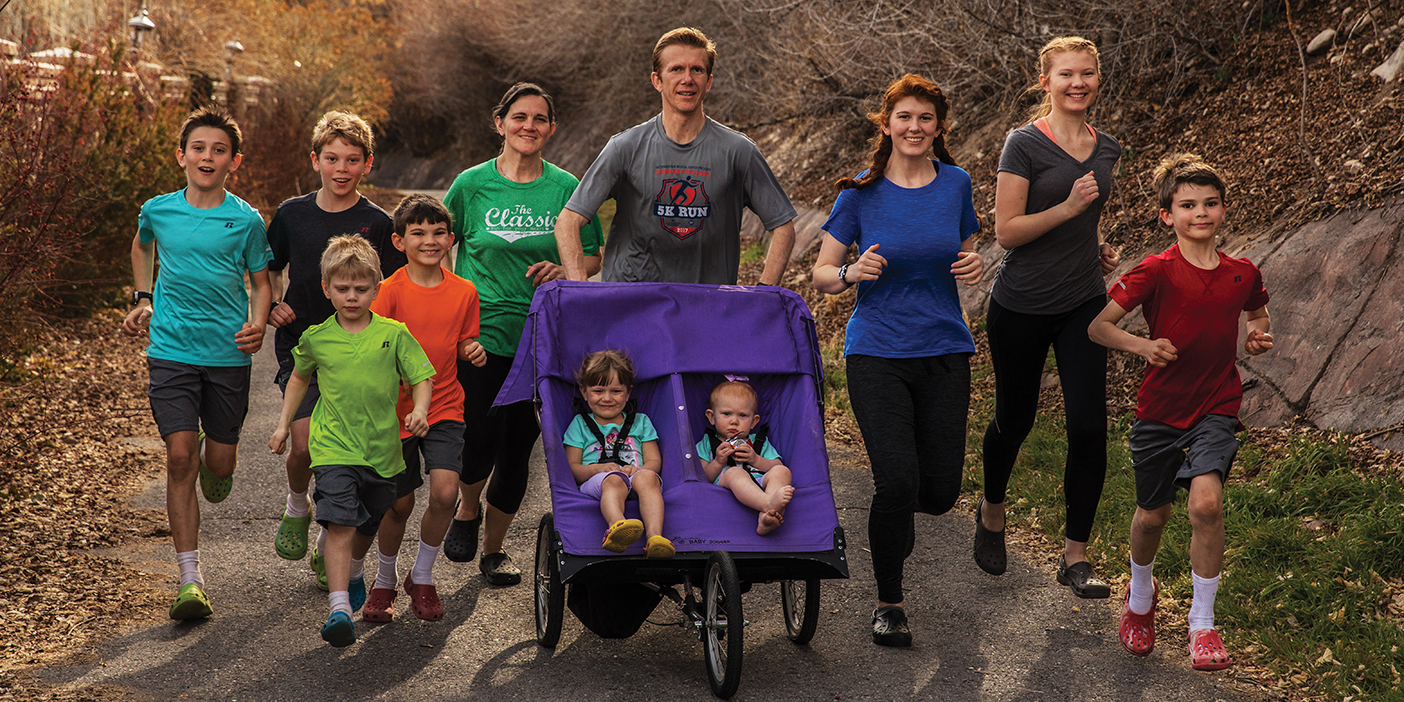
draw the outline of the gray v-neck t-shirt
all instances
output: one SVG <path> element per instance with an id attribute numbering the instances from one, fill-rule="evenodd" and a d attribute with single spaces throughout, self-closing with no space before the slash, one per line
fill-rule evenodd
<path id="1" fill-rule="evenodd" d="M 1083 212 L 1024 245 L 1006 251 L 992 290 L 992 295 L 1003 308 L 1026 314 L 1059 314 L 1070 311 L 1094 297 L 1105 294 L 1106 288 L 1100 265 L 1098 238 L 1099 220 L 1111 192 L 1113 169 L 1121 153 L 1121 146 L 1114 138 L 1096 129 L 1096 144 L 1091 155 L 1083 162 L 1069 154 L 1031 123 L 1011 131 L 1006 139 L 997 169 L 1029 180 L 1026 213 L 1031 214 L 1055 207 L 1067 199 L 1075 181 L 1090 171 L 1094 173 L 1100 196 Z"/>
<path id="2" fill-rule="evenodd" d="M 615 198 L 617 209 L 604 246 L 602 280 L 614 282 L 671 282 L 721 284 L 736 284 L 740 257 L 739 237 L 743 208 L 750 207 L 769 231 L 795 218 L 795 210 L 753 140 L 708 118 L 700 134 L 688 144 L 677 144 L 665 134 L 660 115 L 611 138 L 565 206 L 568 210 L 590 217 L 607 198 Z"/>

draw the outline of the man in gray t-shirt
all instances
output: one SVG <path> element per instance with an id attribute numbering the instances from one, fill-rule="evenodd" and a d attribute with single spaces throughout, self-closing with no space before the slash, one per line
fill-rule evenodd
<path id="1" fill-rule="evenodd" d="M 740 253 L 739 233 L 743 207 L 752 208 L 772 235 L 760 283 L 777 285 L 793 248 L 795 210 L 752 140 L 704 116 L 703 99 L 711 86 L 715 47 L 699 30 L 684 28 L 665 33 L 654 48 L 652 82 L 663 98 L 661 115 L 612 137 L 585 175 L 557 221 L 555 233 L 567 279 L 584 280 L 585 273 L 578 230 L 607 198 L 615 197 L 617 209 L 605 246 L 602 278 L 607 281 L 736 284 Z"/>

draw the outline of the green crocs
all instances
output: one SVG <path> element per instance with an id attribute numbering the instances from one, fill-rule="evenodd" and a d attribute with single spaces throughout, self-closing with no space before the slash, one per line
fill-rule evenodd
<path id="1" fill-rule="evenodd" d="M 318 588 L 325 592 L 329 592 L 329 588 L 324 558 L 317 550 L 314 546 L 311 550 L 310 566 L 317 577 L 316 582 Z"/>
<path id="2" fill-rule="evenodd" d="M 212 614 L 212 607 L 206 595 L 199 584 L 192 583 L 181 586 L 175 599 L 170 606 L 169 617 L 175 620 L 186 620 L 206 618 Z"/>
<path id="3" fill-rule="evenodd" d="M 275 549 L 278 556 L 283 559 L 290 560 L 300 560 L 306 555 L 308 548 L 308 535 L 311 519 L 311 515 L 300 517 L 291 517 L 284 514 L 275 539 Z"/>
<path id="4" fill-rule="evenodd" d="M 226 499 L 232 491 L 233 476 L 222 478 L 218 477 L 209 469 L 201 458 L 199 462 L 199 474 L 201 490 L 206 500 L 211 503 L 219 503 Z M 204 443 L 206 437 L 203 429 L 198 431 L 197 448 L 197 454 L 200 446 Z"/>

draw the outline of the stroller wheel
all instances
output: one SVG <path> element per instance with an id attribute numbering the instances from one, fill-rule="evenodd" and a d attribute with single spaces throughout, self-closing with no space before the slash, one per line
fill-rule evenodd
<path id="1" fill-rule="evenodd" d="M 743 631 L 745 622 L 743 618 L 739 577 L 734 561 L 725 551 L 716 551 L 709 556 L 703 583 L 703 636 L 704 656 L 711 688 L 715 695 L 724 699 L 730 698 L 739 687 L 743 658 Z"/>
<path id="2" fill-rule="evenodd" d="M 548 511 L 542 517 L 538 527 L 535 564 L 534 588 L 536 632 L 539 645 L 553 649 L 559 641 L 563 622 L 565 587 L 561 581 L 558 556 L 560 548 L 559 539 L 554 528 L 553 515 Z"/>
<path id="3" fill-rule="evenodd" d="M 820 589 L 820 579 L 809 580 L 789 580 L 781 582 L 782 609 L 788 638 L 797 645 L 807 644 L 812 638 L 817 627 Z"/>

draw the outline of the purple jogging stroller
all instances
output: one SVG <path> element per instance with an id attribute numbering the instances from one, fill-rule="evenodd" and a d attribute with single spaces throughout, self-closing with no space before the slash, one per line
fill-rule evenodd
<path id="1" fill-rule="evenodd" d="M 539 412 L 553 511 L 544 514 L 538 527 L 534 582 L 537 638 L 541 645 L 552 649 L 559 640 L 566 603 L 587 628 L 606 638 L 625 638 L 636 632 L 663 597 L 671 599 L 685 615 L 682 625 L 700 638 L 711 688 L 718 697 L 729 698 L 739 685 L 743 653 L 742 595 L 755 583 L 779 582 L 783 616 L 789 639 L 800 645 L 810 641 L 817 625 L 821 579 L 848 578 L 844 535 L 837 519 L 823 434 L 822 367 L 811 314 L 798 294 L 779 288 L 675 284 L 556 282 L 541 286 L 534 298 L 514 366 L 495 404 L 534 400 Z M 624 350 L 638 370 L 632 398 L 658 430 L 665 515 L 663 533 L 678 549 L 673 559 L 644 559 L 642 540 L 620 555 L 601 548 L 606 525 L 596 500 L 578 491 L 561 440 L 576 412 L 574 372 L 588 353 L 607 348 Z M 726 375 L 745 375 L 757 392 L 768 437 L 792 472 L 795 491 L 782 526 L 763 538 L 755 533 L 757 516 L 726 489 L 708 482 L 694 446 L 704 432 L 710 389 Z M 627 517 L 639 518 L 636 501 L 626 505 Z"/>

